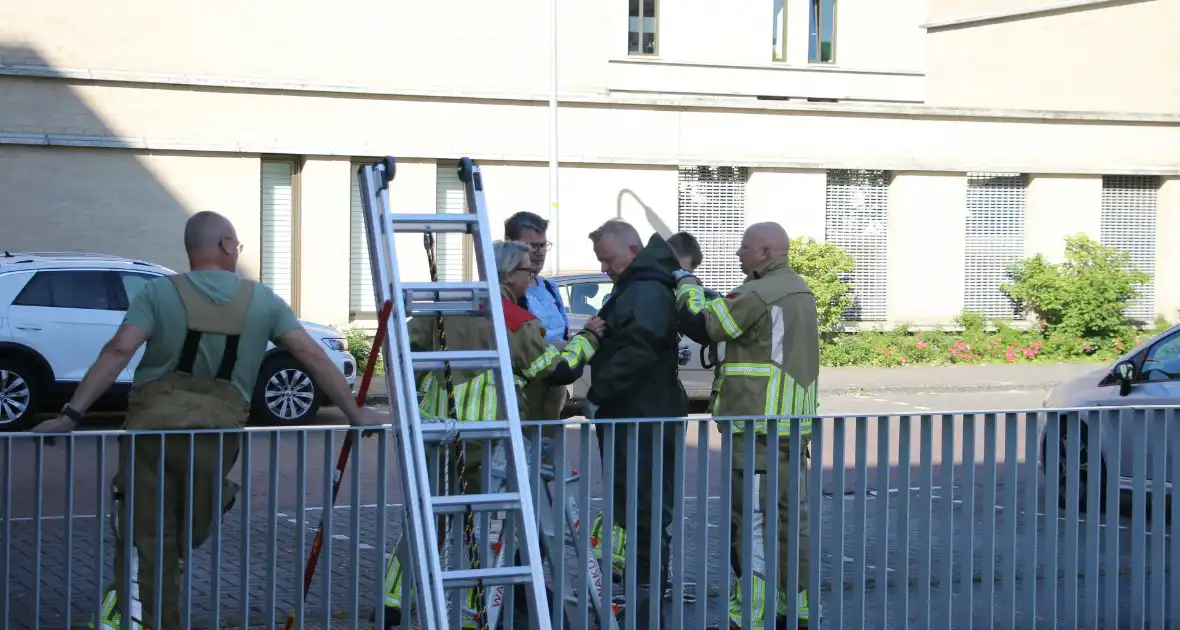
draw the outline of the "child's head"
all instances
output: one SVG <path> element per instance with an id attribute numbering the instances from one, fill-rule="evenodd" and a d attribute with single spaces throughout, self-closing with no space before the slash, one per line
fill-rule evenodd
<path id="1" fill-rule="evenodd" d="M 688 271 L 694 271 L 701 263 L 703 259 L 703 255 L 698 242 L 691 234 L 682 231 L 672 235 L 667 239 L 667 243 L 671 247 L 679 262 L 682 268 Z"/>

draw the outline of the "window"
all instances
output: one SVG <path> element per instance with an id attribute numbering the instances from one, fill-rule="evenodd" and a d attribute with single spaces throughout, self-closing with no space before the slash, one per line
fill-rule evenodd
<path id="1" fill-rule="evenodd" d="M 613 290 L 613 282 L 584 282 L 568 285 L 562 287 L 565 301 L 571 314 L 589 317 L 595 315 L 598 311 L 603 306 Z"/>
<path id="2" fill-rule="evenodd" d="M 124 299 L 119 305 L 121 310 L 126 310 L 147 283 L 162 276 L 132 272 L 122 272 L 118 272 L 124 295 Z"/>
<path id="3" fill-rule="evenodd" d="M 1134 266 L 1153 277 L 1146 283 L 1138 287 L 1139 299 L 1131 303 L 1126 310 L 1127 317 L 1147 323 L 1153 322 L 1156 316 L 1154 300 L 1154 286 L 1157 200 L 1159 184 L 1158 178 L 1153 176 L 1129 176 L 1103 176 L 1101 201 L 1100 243 L 1128 253 Z"/>
<path id="4" fill-rule="evenodd" d="M 693 166 L 679 168 L 678 197 L 678 219 L 679 229 L 690 233 L 699 241 L 704 259 L 695 273 L 708 288 L 724 293 L 741 284 L 745 278 L 736 255 L 745 227 L 745 189 L 749 169 L 734 167 Z"/>
<path id="5" fill-rule="evenodd" d="M 295 239 L 294 182 L 295 166 L 293 162 L 283 161 L 263 161 L 262 166 L 261 199 L 261 225 L 262 243 L 260 276 L 262 282 L 289 304 L 293 304 L 294 292 L 294 247 Z"/>
<path id="6" fill-rule="evenodd" d="M 843 316 L 848 321 L 883 321 L 886 316 L 888 214 L 889 172 L 874 170 L 828 170 L 825 209 L 825 240 L 846 250 L 853 257 L 856 266 L 851 273 L 842 275 L 842 279 L 852 285 L 854 303 Z"/>
<path id="7" fill-rule="evenodd" d="M 355 313 L 376 313 L 369 252 L 366 237 L 362 203 L 361 202 L 360 187 L 356 175 L 361 163 L 355 161 L 351 166 L 352 179 L 351 184 L 350 215 L 350 312 Z"/>
<path id="8" fill-rule="evenodd" d="M 1176 380 L 1180 379 L 1180 333 L 1176 333 L 1156 344 L 1149 350 L 1144 360 L 1138 380 L 1155 382 Z"/>
<path id="9" fill-rule="evenodd" d="M 45 307 L 96 310 L 114 310 L 108 283 L 108 271 L 84 270 L 82 271 L 41 271 L 35 274 L 14 302 L 14 306 Z"/>
<path id="10" fill-rule="evenodd" d="M 809 0 L 809 27 L 810 31 L 809 44 L 809 61 L 815 63 L 829 63 L 834 61 L 834 49 L 836 6 L 836 0 Z"/>
<path id="11" fill-rule="evenodd" d="M 473 251 L 471 236 L 460 233 L 435 234 L 435 253 L 439 282 L 459 282 L 464 280 L 466 276 L 467 250 Z M 464 186 L 458 177 L 458 162 L 439 162 L 437 166 L 436 183 L 436 214 L 461 214 L 467 212 Z"/>
<path id="12" fill-rule="evenodd" d="M 967 173 L 965 277 L 964 309 L 997 319 L 1013 319 L 1018 317 L 1014 302 L 999 288 L 1007 279 L 1007 269 L 1024 255 L 1024 227 L 1026 179 L 1020 174 L 982 173 Z"/>
<path id="13" fill-rule="evenodd" d="M 657 23 L 656 8 L 657 0 L 629 0 L 629 22 L 628 45 L 629 54 L 655 55 L 657 51 L 656 44 L 656 33 Z"/>
<path id="14" fill-rule="evenodd" d="M 786 23 L 785 0 L 773 0 L 772 37 L 772 48 L 773 46 L 772 59 L 775 61 L 786 61 L 786 47 L 785 43 Z"/>

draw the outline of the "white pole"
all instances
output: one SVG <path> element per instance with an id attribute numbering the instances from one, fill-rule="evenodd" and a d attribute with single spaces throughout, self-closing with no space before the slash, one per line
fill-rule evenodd
<path id="1" fill-rule="evenodd" d="M 549 174 L 549 192 L 551 231 L 553 246 L 551 253 L 555 275 L 560 273 L 560 234 L 558 200 L 558 172 L 559 168 L 558 153 L 558 15 L 557 0 L 550 0 L 551 14 L 550 60 L 551 64 L 549 109 L 550 121 Z"/>

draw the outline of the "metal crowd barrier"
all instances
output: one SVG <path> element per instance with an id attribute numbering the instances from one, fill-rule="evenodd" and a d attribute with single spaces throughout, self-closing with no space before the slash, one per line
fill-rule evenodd
<path id="1" fill-rule="evenodd" d="M 1169 498 L 1180 462 L 1180 408 L 1146 407 L 998 412 L 828 417 L 813 419 L 810 441 L 785 439 L 800 432 L 800 418 L 770 424 L 767 453 L 778 440 L 792 462 L 809 451 L 809 469 L 775 470 L 778 458 L 767 458 L 767 470 L 732 487 L 731 460 L 754 457 L 752 440 L 738 453 L 730 422 L 700 418 L 582 423 L 526 423 L 526 437 L 538 444 L 543 424 L 554 448 L 581 477 L 579 485 L 554 484 L 554 504 L 575 498 L 582 511 L 579 531 L 550 562 L 556 627 L 597 628 L 579 549 L 587 549 L 594 517 L 617 522 L 630 532 L 613 595 L 622 611 L 619 628 L 663 627 L 701 629 L 729 625 L 731 508 L 736 497 L 780 497 L 759 514 L 752 499 L 734 520 L 742 538 L 740 561 L 767 581 L 766 593 L 809 591 L 810 628 L 1169 628 L 1180 627 L 1180 586 L 1170 567 L 1180 567 L 1180 542 L 1171 534 L 1180 506 Z M 220 440 L 241 438 L 241 457 L 230 476 L 242 484 L 236 503 L 205 543 L 191 552 L 181 579 L 181 627 L 280 627 L 294 610 L 297 628 L 330 620 L 349 628 L 373 627 L 368 615 L 383 601 L 385 565 L 402 528 L 399 484 L 390 431 L 366 439 L 353 451 L 338 504 L 327 510 L 337 453 L 349 430 L 338 426 L 222 432 Z M 0 433 L 0 619 L 5 629 L 86 627 L 113 581 L 110 480 L 118 465 L 119 442 L 134 436 L 123 431 L 81 431 L 48 445 L 45 436 Z M 669 584 L 645 620 L 627 612 L 646 584 L 659 583 L 660 561 L 645 577 L 637 569 L 640 548 L 660 559 L 660 506 L 670 506 Z M 314 582 L 306 601 L 301 596 L 309 545 L 322 518 L 326 533 Z M 636 503 L 642 483 L 653 490 L 646 500 L 653 534 L 641 541 Z M 746 597 L 740 609 L 741 627 L 753 627 L 754 610 Z M 604 568 L 611 566 L 612 530 L 603 527 Z M 787 509 L 786 549 L 778 544 L 779 509 Z M 615 472 L 624 476 L 622 510 L 616 508 Z M 803 507 L 811 514 L 805 531 L 796 531 Z M 812 560 L 804 577 L 795 572 L 804 556 Z M 779 596 L 781 608 L 792 609 L 799 600 Z M 786 560 L 786 576 L 765 558 Z M 483 524 L 484 543 L 499 530 Z M 598 429 L 607 448 L 599 450 Z"/>

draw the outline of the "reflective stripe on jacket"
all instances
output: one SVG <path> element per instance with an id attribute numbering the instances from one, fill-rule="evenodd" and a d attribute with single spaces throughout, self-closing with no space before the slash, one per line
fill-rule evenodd
<path id="1" fill-rule="evenodd" d="M 509 350 L 521 419 L 533 417 L 530 407 L 543 405 L 543 400 L 528 401 L 524 389 L 534 381 L 565 380 L 555 378 L 565 371 L 579 371 L 593 356 L 597 348 L 597 340 L 591 333 L 584 331 L 572 337 L 562 351 L 546 343 L 540 320 L 505 296 L 502 300 L 507 328 Z M 453 406 L 457 421 L 487 421 L 504 418 L 496 384 L 496 369 L 456 371 L 452 372 Z M 494 330 L 488 318 L 447 316 L 442 321 L 450 350 L 481 350 L 494 348 Z M 443 371 L 426 373 L 419 381 L 420 412 L 424 417 L 441 418 L 446 414 L 446 388 Z M 437 317 L 421 317 L 409 320 L 411 347 L 415 350 L 437 350 L 440 346 L 437 333 Z"/>
<path id="2" fill-rule="evenodd" d="M 785 256 L 773 258 L 751 273 L 746 282 L 724 297 L 708 299 L 697 279 L 689 275 L 680 280 L 677 291 L 682 330 L 701 343 L 726 343 L 726 356 L 720 368 L 712 414 L 718 417 L 747 416 L 808 416 L 816 414 L 818 407 L 819 337 L 815 301 L 806 281 L 790 268 Z M 810 418 L 801 419 L 801 433 L 808 434 L 811 430 Z M 780 422 L 780 435 L 790 431 L 790 421 L 785 419 Z M 767 433 L 766 420 L 755 422 L 757 433 Z M 735 423 L 734 432 L 744 431 L 743 423 Z"/>

